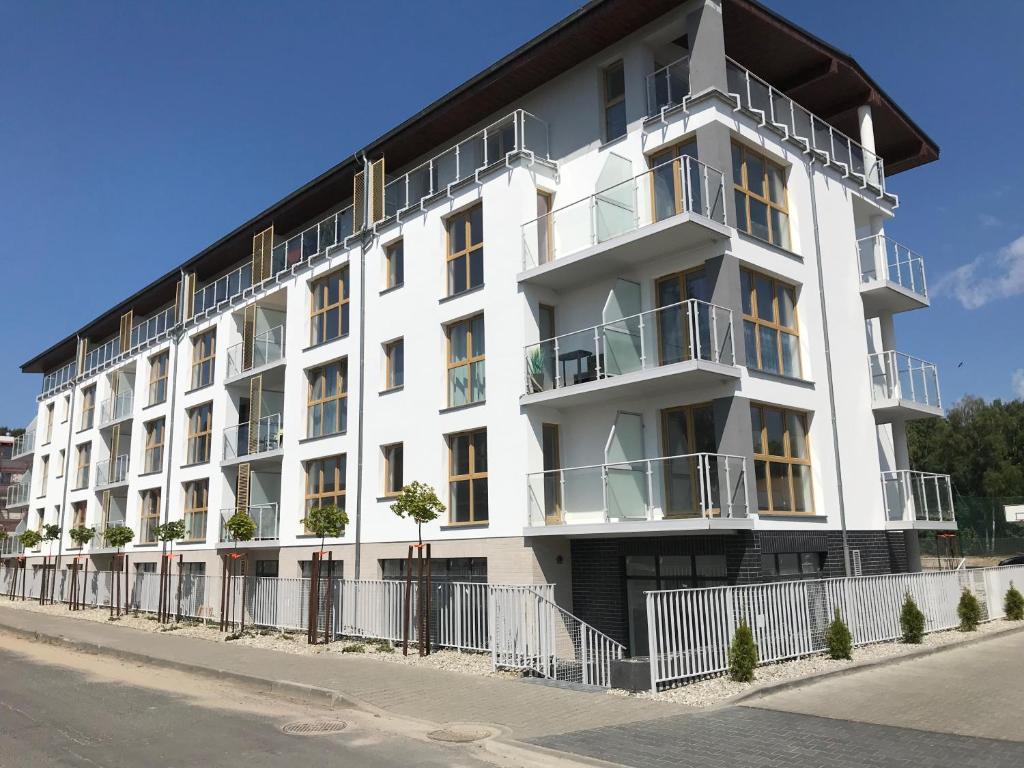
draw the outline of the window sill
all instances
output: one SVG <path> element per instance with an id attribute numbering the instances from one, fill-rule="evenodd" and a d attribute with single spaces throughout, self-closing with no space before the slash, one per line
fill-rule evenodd
<path id="1" fill-rule="evenodd" d="M 144 548 L 154 548 L 158 546 L 158 542 L 140 542 L 135 545 L 135 549 Z"/>
<path id="2" fill-rule="evenodd" d="M 192 463 L 180 465 L 179 469 L 188 469 L 202 466 L 206 466 L 210 464 L 209 459 L 204 461 L 194 462 Z"/>
<path id="3" fill-rule="evenodd" d="M 321 342 L 307 346 L 301 350 L 302 353 L 313 351 L 327 346 L 333 343 L 345 340 L 349 338 L 350 333 L 346 333 L 337 337 Z"/>
<path id="4" fill-rule="evenodd" d="M 404 384 L 382 390 L 377 393 L 381 396 L 399 392 L 404 390 Z"/>
<path id="5" fill-rule="evenodd" d="M 299 446 L 336 437 L 340 437 L 347 436 L 347 430 L 344 431 L 316 436 L 303 438 L 298 441 Z"/>
<path id="6" fill-rule="evenodd" d="M 598 147 L 598 151 L 600 152 L 626 141 L 628 134 L 628 130 L 620 136 L 603 141 Z"/>
<path id="7" fill-rule="evenodd" d="M 460 405 L 446 407 L 438 410 L 439 414 L 446 414 L 470 409 L 478 406 L 482 406 L 486 404 L 486 399 Z"/>
<path id="8" fill-rule="evenodd" d="M 399 283 L 393 286 L 387 287 L 379 291 L 379 295 L 382 296 L 393 292 L 403 287 L 404 287 L 404 281 L 403 283 Z"/>
<path id="9" fill-rule="evenodd" d="M 485 283 L 482 283 L 481 285 L 469 288 L 456 294 L 452 294 L 444 297 L 438 300 L 438 304 L 444 304 L 481 291 L 485 288 Z"/>
<path id="10" fill-rule="evenodd" d="M 143 411 L 154 408 L 160 405 L 164 405 L 167 402 L 166 399 L 148 404 L 142 407 Z"/>
<path id="11" fill-rule="evenodd" d="M 815 388 L 815 382 L 811 380 L 763 370 L 747 366 L 747 370 L 750 375 L 759 378 L 779 381 L 785 383 L 802 386 L 809 388 Z"/>
<path id="12" fill-rule="evenodd" d="M 449 530 L 483 529 L 489 528 L 489 521 L 473 521 L 475 522 L 455 523 L 450 523 L 440 526 L 440 530 L 444 531 Z"/>
<path id="13" fill-rule="evenodd" d="M 140 479 L 156 475 L 161 474 L 163 470 L 161 469 L 152 470 L 141 473 L 137 476 Z"/>
<path id="14" fill-rule="evenodd" d="M 192 394 L 209 388 L 213 386 L 214 382 L 209 382 L 209 383 L 194 387 L 186 391 L 184 394 L 186 396 L 192 395 Z"/>
<path id="15" fill-rule="evenodd" d="M 201 539 L 181 540 L 175 543 L 182 546 L 186 545 L 205 544 L 207 539 L 203 538 Z"/>
<path id="16" fill-rule="evenodd" d="M 398 498 L 400 494 L 387 494 L 379 496 L 375 499 L 379 503 L 392 503 Z"/>
<path id="17" fill-rule="evenodd" d="M 748 240 L 755 244 L 768 248 L 780 254 L 788 257 L 797 259 L 803 262 L 804 258 L 799 254 L 781 246 L 770 242 L 750 233 L 744 231 L 737 228 L 736 230 L 738 235 L 741 239 Z"/>

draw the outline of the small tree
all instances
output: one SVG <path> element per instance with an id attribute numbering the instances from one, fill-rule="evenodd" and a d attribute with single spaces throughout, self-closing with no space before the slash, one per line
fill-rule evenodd
<path id="1" fill-rule="evenodd" d="M 1004 611 L 1007 620 L 1018 621 L 1024 619 L 1024 597 L 1011 581 L 1004 600 Z"/>
<path id="2" fill-rule="evenodd" d="M 82 525 L 69 529 L 69 536 L 73 542 L 80 547 L 84 547 L 94 539 L 96 534 L 96 528 Z"/>
<path id="3" fill-rule="evenodd" d="M 437 496 L 435 491 L 430 485 L 414 481 L 404 486 L 396 500 L 391 506 L 392 511 L 401 518 L 414 520 L 417 525 L 418 545 L 416 549 L 419 567 L 418 580 L 419 596 L 418 600 L 420 629 L 419 655 L 430 654 L 430 626 L 431 618 L 429 581 L 431 572 L 430 545 L 425 546 L 425 560 L 422 538 L 422 525 L 438 518 L 446 509 Z M 405 607 L 403 617 L 403 653 L 408 654 L 408 626 L 411 620 L 411 609 L 413 547 L 410 545 L 407 563 Z"/>
<path id="4" fill-rule="evenodd" d="M 825 634 L 825 641 L 830 658 L 837 660 L 843 659 L 848 660 L 852 658 L 852 636 L 849 629 L 843 620 L 840 611 L 836 607 L 833 620 L 827 627 Z"/>
<path id="5" fill-rule="evenodd" d="M 307 633 L 307 641 L 311 644 L 317 643 L 320 607 L 320 592 L 322 575 L 320 568 L 323 557 L 323 550 L 326 537 L 340 537 L 349 521 L 346 511 L 334 505 L 312 508 L 302 521 L 307 530 L 319 536 L 321 541 L 320 550 L 312 555 Z M 333 571 L 333 560 L 328 558 L 327 575 L 327 587 L 325 603 L 324 644 L 329 643 L 331 638 L 331 618 L 333 595 L 331 590 Z"/>
<path id="6" fill-rule="evenodd" d="M 121 524 L 106 528 L 103 534 L 105 540 L 116 548 L 118 567 L 114 574 L 112 581 L 116 598 L 117 615 L 120 616 L 121 608 L 121 592 L 120 587 L 121 569 L 121 548 L 128 544 L 134 537 L 134 531 L 130 528 Z M 111 612 L 113 613 L 115 601 L 115 597 L 111 595 Z M 126 578 L 125 588 L 126 592 L 125 609 L 127 613 L 127 591 L 128 587 Z"/>
<path id="7" fill-rule="evenodd" d="M 238 542 L 250 541 L 256 533 L 256 524 L 245 510 L 237 510 L 229 519 L 225 524 L 225 528 L 231 536 L 233 541 Z"/>
<path id="8" fill-rule="evenodd" d="M 170 544 L 170 550 L 173 554 L 173 543 L 184 538 L 186 531 L 186 526 L 184 520 L 176 520 L 157 525 L 154 530 L 156 536 L 159 541 Z"/>
<path id="9" fill-rule="evenodd" d="M 45 524 L 43 527 L 43 541 L 52 542 L 58 540 L 61 536 L 62 530 L 58 524 Z M 52 552 L 52 543 L 50 548 Z"/>
<path id="10" fill-rule="evenodd" d="M 969 589 L 965 587 L 962 591 L 957 610 L 958 615 L 960 619 L 960 630 L 965 632 L 970 631 L 975 631 L 982 618 L 981 613 L 981 606 L 977 599 Z"/>
<path id="11" fill-rule="evenodd" d="M 321 541 L 320 549 L 323 550 L 325 539 L 329 537 L 338 537 L 342 535 L 345 527 L 349 522 L 348 516 L 344 509 L 339 508 L 334 505 L 329 505 L 311 509 L 307 515 L 302 521 L 306 529 L 320 537 Z"/>
<path id="12" fill-rule="evenodd" d="M 34 530 L 26 530 L 18 536 L 20 542 L 25 549 L 29 550 L 39 546 L 43 539 L 42 535 L 38 532 Z"/>
<path id="13" fill-rule="evenodd" d="M 427 484 L 415 481 L 403 487 L 395 502 L 391 505 L 391 509 L 397 516 L 414 520 L 418 527 L 418 543 L 422 545 L 422 525 L 436 519 L 445 512 L 446 507 L 438 498 L 434 489 Z"/>
<path id="14" fill-rule="evenodd" d="M 754 678 L 754 671 L 758 661 L 758 651 L 752 631 L 744 619 L 737 629 L 729 649 L 729 672 L 732 680 L 738 682 L 752 682 Z"/>
<path id="15" fill-rule="evenodd" d="M 924 635 L 925 625 L 925 617 L 908 591 L 907 591 L 900 615 L 900 621 L 903 642 L 909 644 L 920 644 Z"/>
<path id="16" fill-rule="evenodd" d="M 154 526 L 154 533 L 158 540 L 165 544 L 169 544 L 169 551 L 166 557 L 161 557 L 160 579 L 159 584 L 158 620 L 162 622 L 169 621 L 170 613 L 170 586 L 171 562 L 173 558 L 173 546 L 175 541 L 184 538 L 186 530 L 184 520 L 176 520 Z M 180 587 L 180 568 L 179 570 L 179 589 Z"/>

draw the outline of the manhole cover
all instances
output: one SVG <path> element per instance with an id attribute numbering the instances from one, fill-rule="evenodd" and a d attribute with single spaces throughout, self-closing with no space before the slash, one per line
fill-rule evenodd
<path id="1" fill-rule="evenodd" d="M 489 730 L 484 728 L 464 727 L 450 727 L 432 731 L 427 734 L 430 739 L 441 742 L 456 743 L 468 743 L 485 739 L 490 737 L 494 734 Z"/>
<path id="2" fill-rule="evenodd" d="M 283 732 L 290 735 L 307 736 L 325 735 L 338 733 L 344 730 L 347 725 L 344 721 L 329 719 L 314 719 L 297 721 L 287 724 L 282 727 Z"/>

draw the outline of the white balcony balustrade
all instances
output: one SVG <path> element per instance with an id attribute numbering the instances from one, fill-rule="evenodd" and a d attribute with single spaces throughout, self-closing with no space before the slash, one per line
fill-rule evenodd
<path id="1" fill-rule="evenodd" d="M 34 429 L 29 429 L 15 439 L 12 451 L 12 458 L 17 458 L 28 455 L 34 452 L 36 433 Z"/>
<path id="2" fill-rule="evenodd" d="M 649 74 L 646 79 L 647 111 L 648 118 L 660 115 L 663 111 L 682 104 L 689 93 L 689 56 L 685 56 Z"/>
<path id="3" fill-rule="evenodd" d="M 881 477 L 886 520 L 890 527 L 911 527 L 915 524 L 925 524 L 934 527 L 956 529 L 950 476 L 909 470 L 883 471 Z"/>
<path id="4" fill-rule="evenodd" d="M 244 341 L 228 348 L 227 377 L 232 378 L 240 375 L 250 370 L 257 369 L 276 362 L 282 359 L 284 350 L 285 326 L 282 324 L 254 336 L 252 344 L 251 354 L 247 360 Z"/>
<path id="5" fill-rule="evenodd" d="M 21 543 L 19 537 L 27 528 L 27 514 L 21 518 L 13 532 L 9 535 L 7 539 L 0 541 L 0 557 L 12 557 L 20 555 L 24 553 L 24 547 Z"/>
<path id="6" fill-rule="evenodd" d="M 96 467 L 95 484 L 97 488 L 113 485 L 122 484 L 127 482 L 129 466 L 129 454 L 122 454 L 111 459 L 106 459 L 97 463 Z"/>
<path id="7" fill-rule="evenodd" d="M 133 408 L 133 393 L 129 391 L 121 393 L 109 398 L 101 403 L 100 412 L 99 426 L 104 427 L 131 417 Z"/>
<path id="8" fill-rule="evenodd" d="M 224 460 L 232 460 L 259 455 L 280 449 L 283 436 L 281 414 L 272 414 L 262 417 L 253 427 L 247 422 L 228 427 L 224 431 Z"/>
<path id="9" fill-rule="evenodd" d="M 528 474 L 527 479 L 528 514 L 530 527 L 542 527 L 681 520 L 735 520 L 748 518 L 746 464 L 744 457 L 709 453 L 696 453 L 675 456 L 544 471 Z"/>
<path id="10" fill-rule="evenodd" d="M 251 505 L 244 510 L 256 526 L 252 541 L 257 542 L 276 541 L 279 537 L 279 505 L 275 503 L 268 503 L 264 504 Z M 226 526 L 227 521 L 238 511 L 234 508 L 222 509 L 221 517 L 220 542 L 225 543 L 235 543 Z"/>
<path id="11" fill-rule="evenodd" d="M 896 419 L 912 419 L 942 415 L 937 369 L 934 364 L 893 350 L 869 354 L 868 358 L 872 389 L 873 406 L 877 422 L 884 423 Z"/>
<path id="12" fill-rule="evenodd" d="M 522 226 L 524 271 L 552 263 L 649 226 L 687 214 L 722 225 L 726 224 L 724 179 L 721 172 L 689 156 L 682 156 L 527 222 Z"/>
<path id="13" fill-rule="evenodd" d="M 31 472 L 25 472 L 19 481 L 7 487 L 7 508 L 13 508 L 27 505 L 29 503 L 32 481 Z"/>
<path id="14" fill-rule="evenodd" d="M 77 377 L 77 362 L 72 361 L 56 371 L 44 376 L 41 393 L 41 397 L 46 397 L 54 393 L 70 383 Z"/>

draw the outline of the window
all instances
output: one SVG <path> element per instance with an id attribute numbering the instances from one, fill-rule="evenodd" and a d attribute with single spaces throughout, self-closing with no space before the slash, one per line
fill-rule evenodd
<path id="1" fill-rule="evenodd" d="M 71 399 L 71 394 L 64 396 L 63 400 L 62 417 L 62 423 L 66 423 L 69 419 L 70 415 Z"/>
<path id="2" fill-rule="evenodd" d="M 715 462 L 711 466 L 706 479 L 702 477 L 700 462 L 696 454 L 713 454 L 718 452 L 713 407 L 709 404 L 670 408 L 661 411 L 662 427 L 662 455 L 668 457 L 663 463 L 662 471 L 664 476 L 665 493 L 664 514 L 666 518 L 698 516 L 706 514 L 719 515 L 716 504 L 720 499 L 718 484 L 722 467 Z"/>
<path id="3" fill-rule="evenodd" d="M 770 513 L 809 513 L 813 511 L 810 457 L 807 432 L 807 414 L 759 405 L 751 405 L 751 412 L 755 473 L 759 510 Z"/>
<path id="4" fill-rule="evenodd" d="M 481 314 L 447 326 L 448 350 L 447 370 L 448 374 L 448 407 L 455 407 L 485 400 L 485 355 L 484 316 Z"/>
<path id="5" fill-rule="evenodd" d="M 167 393 L 168 369 L 168 361 L 169 357 L 168 353 L 164 352 L 150 358 L 149 404 L 154 405 L 166 401 Z"/>
<path id="6" fill-rule="evenodd" d="M 346 459 L 345 454 L 306 462 L 306 486 L 304 511 L 307 515 L 312 509 L 332 505 L 341 509 L 345 509 L 346 481 Z"/>
<path id="7" fill-rule="evenodd" d="M 196 336 L 193 340 L 193 356 L 191 386 L 195 389 L 211 384 L 213 380 L 214 369 L 216 334 L 215 328 Z"/>
<path id="8" fill-rule="evenodd" d="M 748 367 L 786 376 L 801 377 L 802 373 L 796 315 L 796 289 L 792 286 L 761 274 L 741 269 L 742 304 L 744 324 L 744 340 Z"/>
<path id="9" fill-rule="evenodd" d="M 349 331 L 349 275 L 348 266 L 311 282 L 312 297 L 311 310 L 311 345 L 318 345 L 347 335 Z"/>
<path id="10" fill-rule="evenodd" d="M 162 468 L 164 441 L 165 419 L 161 418 L 145 423 L 146 436 L 144 462 L 144 473 L 159 472 Z"/>
<path id="11" fill-rule="evenodd" d="M 75 488 L 79 489 L 88 487 L 91 459 L 91 442 L 79 445 L 77 449 L 78 453 L 77 463 L 76 480 Z"/>
<path id="12" fill-rule="evenodd" d="M 404 484 L 403 480 L 404 448 L 402 443 L 396 443 L 382 447 L 384 462 L 384 496 L 394 496 L 400 493 Z"/>
<path id="13" fill-rule="evenodd" d="M 186 526 L 185 541 L 205 541 L 206 535 L 208 492 L 208 479 L 201 479 L 184 484 L 185 496 L 184 521 Z"/>
<path id="14" fill-rule="evenodd" d="M 553 195 L 549 192 L 538 190 L 536 200 L 536 222 L 537 242 L 536 265 L 550 263 L 554 258 L 554 242 L 552 232 Z"/>
<path id="15" fill-rule="evenodd" d="M 96 387 L 93 385 L 83 390 L 82 399 L 82 410 L 80 426 L 80 430 L 86 430 L 92 428 L 94 424 L 95 403 Z"/>
<path id="16" fill-rule="evenodd" d="M 160 505 L 160 498 L 161 494 L 159 487 L 141 491 L 140 540 L 141 544 L 154 544 L 157 540 L 156 527 L 159 523 Z"/>
<path id="17" fill-rule="evenodd" d="M 685 158 L 697 159 L 697 141 L 688 141 L 658 152 L 650 157 L 651 194 L 655 221 L 660 221 L 687 211 L 703 213 L 705 208 L 702 204 L 705 183 L 699 165 Z"/>
<path id="18" fill-rule="evenodd" d="M 52 402 L 46 406 L 46 422 L 45 439 L 44 443 L 47 444 L 51 442 L 52 438 L 52 433 L 54 413 L 54 404 Z"/>
<path id="19" fill-rule="evenodd" d="M 41 459 L 41 469 L 40 476 L 41 474 L 40 492 L 40 497 L 47 495 L 47 491 L 49 468 L 49 456 L 43 456 Z"/>
<path id="20" fill-rule="evenodd" d="M 465 524 L 484 523 L 488 522 L 487 471 L 487 441 L 486 430 L 483 429 L 449 436 L 449 472 L 450 524 Z"/>
<path id="21" fill-rule="evenodd" d="M 385 247 L 386 274 L 385 278 L 385 288 L 389 289 L 398 287 L 404 284 L 404 248 L 402 239 Z"/>
<path id="22" fill-rule="evenodd" d="M 761 574 L 763 579 L 767 581 L 795 579 L 816 579 L 821 578 L 822 565 L 825 558 L 826 552 L 786 552 L 786 553 L 761 554 Z"/>
<path id="23" fill-rule="evenodd" d="M 389 390 L 404 386 L 404 339 L 401 338 L 385 343 L 384 347 L 386 368 L 385 390 Z"/>
<path id="24" fill-rule="evenodd" d="M 604 132 L 604 141 L 609 142 L 626 134 L 626 128 L 625 80 L 623 62 L 619 60 L 603 70 Z"/>
<path id="25" fill-rule="evenodd" d="M 66 453 L 64 449 L 60 449 L 58 457 L 58 462 L 55 473 L 55 478 L 62 478 L 64 474 L 64 468 L 66 461 Z"/>
<path id="26" fill-rule="evenodd" d="M 747 148 L 735 143 L 731 146 L 737 223 L 737 229 L 786 249 L 790 249 L 790 241 L 785 170 L 782 166 Z"/>
<path id="27" fill-rule="evenodd" d="M 558 523 L 562 521 L 562 479 L 560 455 L 560 425 L 552 423 L 543 423 L 542 429 L 543 490 L 545 519 L 549 523 Z"/>
<path id="28" fill-rule="evenodd" d="M 470 209 L 453 215 L 447 220 L 447 273 L 448 295 L 452 296 L 483 285 L 483 260 L 484 256 L 483 237 L 482 205 L 477 205 Z"/>
<path id="29" fill-rule="evenodd" d="M 703 267 L 660 277 L 656 283 L 658 355 L 660 366 L 700 357 L 710 360 L 715 348 L 711 335 L 713 324 L 708 303 L 687 305 L 683 303 L 691 300 L 711 302 L 711 286 Z"/>
<path id="30" fill-rule="evenodd" d="M 212 425 L 212 403 L 207 403 L 188 410 L 187 464 L 207 463 L 210 458 L 210 448 Z"/>
<path id="31" fill-rule="evenodd" d="M 71 527 L 72 529 L 82 527 L 86 525 L 87 505 L 87 501 L 80 501 L 72 503 L 72 516 Z"/>
<path id="32" fill-rule="evenodd" d="M 347 359 L 341 359 L 309 371 L 309 382 L 307 416 L 307 437 L 318 437 L 346 432 L 347 426 Z"/>

